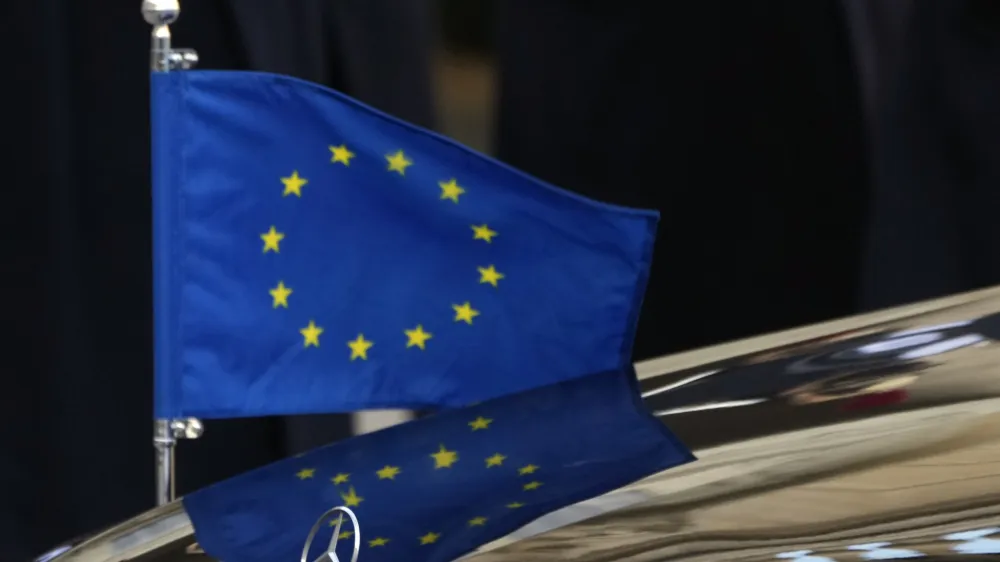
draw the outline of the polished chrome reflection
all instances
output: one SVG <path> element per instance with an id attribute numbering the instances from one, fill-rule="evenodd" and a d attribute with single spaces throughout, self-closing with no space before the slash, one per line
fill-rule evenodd
<path id="1" fill-rule="evenodd" d="M 908 559 L 949 560 L 1000 559 L 1000 345 L 1000 288 L 657 359 L 637 366 L 646 403 L 699 455 L 699 461 L 548 515 L 467 557 L 473 562 L 626 561 L 742 561 L 793 560 L 808 562 Z M 197 559 L 190 523 L 177 504 L 141 516 L 49 559 L 58 561 L 105 562 L 131 560 L 168 561 Z"/>

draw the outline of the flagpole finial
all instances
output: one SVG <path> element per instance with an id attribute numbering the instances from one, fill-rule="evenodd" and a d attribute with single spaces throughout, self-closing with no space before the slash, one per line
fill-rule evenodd
<path id="1" fill-rule="evenodd" d="M 151 56 L 150 63 L 152 72 L 168 72 L 172 70 L 183 70 L 193 68 L 198 62 L 197 54 L 193 50 L 187 49 L 173 49 L 171 42 L 171 34 L 170 25 L 178 19 L 181 12 L 178 0 L 142 0 L 142 11 L 144 19 L 153 27 L 151 39 Z"/>
<path id="2" fill-rule="evenodd" d="M 178 0 L 143 0 L 142 5 L 142 13 L 147 23 L 154 26 L 169 25 L 175 22 L 180 14 L 180 6 Z"/>

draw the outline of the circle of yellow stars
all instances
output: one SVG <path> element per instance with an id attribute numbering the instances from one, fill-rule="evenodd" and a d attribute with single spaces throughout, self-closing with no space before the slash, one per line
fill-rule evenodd
<path id="1" fill-rule="evenodd" d="M 405 347 L 422 351 L 427 349 L 428 342 L 435 336 L 418 323 L 415 327 L 403 329 L 406 340 Z M 293 170 L 288 176 L 279 178 L 283 188 L 282 196 L 302 198 L 304 188 L 309 185 L 309 180 L 301 176 L 298 170 Z M 364 333 L 358 333 L 357 337 L 346 342 L 350 361 L 365 361 L 375 342 L 366 338 Z M 388 172 L 405 178 L 408 168 L 415 164 L 401 149 L 385 155 Z M 438 182 L 441 200 L 457 205 L 467 189 L 460 185 L 455 177 Z M 260 235 L 263 245 L 262 250 L 264 254 L 279 253 L 286 234 L 280 231 L 272 224 L 269 229 Z M 285 284 L 284 280 L 279 280 L 276 286 L 269 289 L 273 309 L 289 309 L 289 299 L 294 293 L 293 289 Z M 472 325 L 481 312 L 473 307 L 470 301 L 450 305 L 453 311 L 453 322 Z M 479 283 L 498 288 L 505 275 L 497 269 L 495 263 L 477 267 Z M 329 146 L 330 164 L 349 167 L 356 155 L 346 144 Z M 324 329 L 311 319 L 306 327 L 300 328 L 304 348 L 319 347 Z M 487 224 L 470 225 L 473 239 L 490 245 L 499 234 Z"/>
<path id="2" fill-rule="evenodd" d="M 328 480 L 337 487 L 346 486 L 346 490 L 341 489 L 339 493 L 345 505 L 352 508 L 359 508 L 365 500 L 351 483 L 351 473 L 339 472 Z M 433 461 L 434 470 L 450 469 L 461 460 L 459 452 L 449 449 L 443 444 L 439 444 L 438 449 L 427 456 Z M 529 477 L 528 481 L 521 485 L 522 491 L 529 492 L 538 489 L 544 484 L 533 477 L 540 468 L 537 464 L 527 464 L 517 468 L 518 476 Z M 387 464 L 375 471 L 376 479 L 393 481 L 403 472 L 401 467 Z M 472 432 L 488 430 L 491 426 L 494 419 L 479 416 L 467 423 Z M 490 469 L 503 466 L 508 457 L 500 453 L 495 453 L 484 459 L 485 468 Z M 442 536 L 440 532 L 429 531 L 415 539 L 419 545 L 423 546 L 435 544 Z M 300 480 L 310 480 L 316 477 L 316 468 L 302 468 L 294 475 Z M 474 516 L 467 521 L 467 527 L 472 528 L 486 526 L 490 518 L 483 516 Z M 379 536 L 369 540 L 367 545 L 371 548 L 386 547 L 392 540 L 388 538 Z M 508 509 L 517 509 L 527 505 L 520 501 L 513 501 L 504 505 Z M 338 540 L 352 538 L 355 531 L 346 530 L 339 533 Z M 330 527 L 336 526 L 337 520 L 330 520 Z"/>

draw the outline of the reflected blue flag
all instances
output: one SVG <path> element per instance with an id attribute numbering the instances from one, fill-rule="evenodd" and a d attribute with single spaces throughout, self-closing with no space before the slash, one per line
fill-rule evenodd
<path id="1" fill-rule="evenodd" d="M 193 493 L 183 500 L 201 547 L 216 559 L 231 562 L 269 562 L 298 559 L 311 525 L 329 508 L 345 504 L 357 513 L 361 534 L 360 561 L 447 562 L 502 536 L 549 512 L 619 488 L 648 475 L 694 460 L 692 454 L 656 419 L 645 410 L 636 391 L 632 372 L 610 372 L 581 378 L 443 413 L 344 441 L 250 472 Z M 340 559 L 349 561 L 353 538 L 349 522 L 337 546 Z M 315 560 L 330 541 L 333 530 L 327 529 L 316 538 L 309 560 Z"/>
<path id="2" fill-rule="evenodd" d="M 627 365 L 649 268 L 657 214 L 596 203 L 545 184 L 436 135 L 401 122 L 328 89 L 288 77 L 244 72 L 184 71 L 152 75 L 154 196 L 155 414 L 160 418 L 195 416 L 207 418 L 317 413 L 388 407 L 458 406 Z"/>

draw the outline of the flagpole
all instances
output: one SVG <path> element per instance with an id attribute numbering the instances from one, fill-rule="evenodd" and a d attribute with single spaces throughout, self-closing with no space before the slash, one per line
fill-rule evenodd
<path id="1" fill-rule="evenodd" d="M 146 22 L 152 25 L 150 53 L 150 72 L 168 72 L 178 70 L 188 70 L 197 64 L 197 54 L 191 49 L 176 49 L 172 47 L 170 26 L 180 15 L 179 0 L 143 0 L 141 10 Z M 181 438 L 191 439 L 199 437 L 203 430 L 201 422 L 195 418 L 184 419 L 154 419 L 155 476 L 157 505 L 165 505 L 175 499 L 174 461 L 177 440 Z"/>

